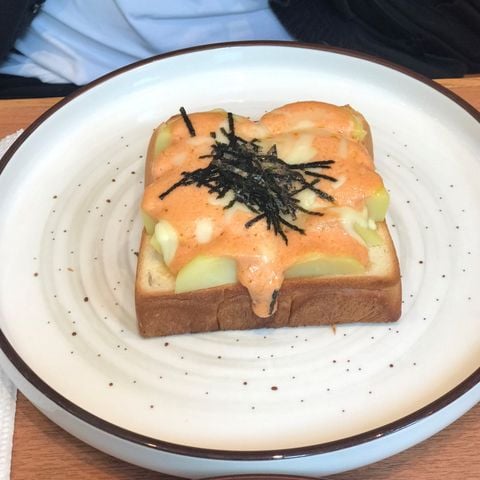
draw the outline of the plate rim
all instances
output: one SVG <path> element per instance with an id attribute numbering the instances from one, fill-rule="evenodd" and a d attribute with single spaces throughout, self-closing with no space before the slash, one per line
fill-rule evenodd
<path id="1" fill-rule="evenodd" d="M 267 450 L 227 450 L 197 447 L 169 442 L 137 433 L 109 422 L 87 411 L 62 395 L 40 378 L 26 363 L 16 351 L 0 327 L 0 348 L 15 370 L 32 386 L 44 396 L 77 419 L 108 434 L 149 449 L 184 456 L 217 460 L 242 461 L 288 459 L 311 456 L 339 451 L 389 436 L 433 415 L 453 403 L 480 383 L 480 366 L 468 377 L 444 394 L 423 407 L 399 419 L 376 428 L 355 435 L 317 444 L 298 447 Z M 286 41 L 240 41 L 217 43 L 187 48 L 153 56 L 128 65 L 102 76 L 65 97 L 45 112 L 29 125 L 0 160 L 0 174 L 24 142 L 37 130 L 40 125 L 71 101 L 108 80 L 145 65 L 170 58 L 204 51 L 242 47 L 268 47 L 297 48 L 325 52 L 354 58 L 373 63 L 399 72 L 436 90 L 458 105 L 469 114 L 480 124 L 480 111 L 447 88 L 424 76 L 407 68 L 376 57 L 347 49 L 321 46 L 316 44 Z"/>

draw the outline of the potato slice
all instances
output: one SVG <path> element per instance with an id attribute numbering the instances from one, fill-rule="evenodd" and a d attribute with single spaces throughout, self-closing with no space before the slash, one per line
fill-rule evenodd
<path id="1" fill-rule="evenodd" d="M 362 238 L 368 247 L 378 246 L 383 244 L 383 239 L 376 230 L 366 227 L 356 223 L 354 225 L 354 229 Z"/>
<path id="2" fill-rule="evenodd" d="M 141 215 L 145 229 L 146 233 L 149 235 L 153 235 L 155 228 L 156 221 L 149 215 L 141 209 Z"/>
<path id="3" fill-rule="evenodd" d="M 301 261 L 292 266 L 285 271 L 285 278 L 312 277 L 330 275 L 358 274 L 365 272 L 365 267 L 358 261 L 351 257 L 328 257 L 315 254 L 312 254 L 307 256 Z"/>
<path id="4" fill-rule="evenodd" d="M 366 200 L 366 205 L 368 210 L 368 214 L 369 218 L 377 222 L 379 221 L 383 221 L 385 218 L 389 204 L 389 195 L 385 188 L 382 187 Z"/>
<path id="5" fill-rule="evenodd" d="M 159 248 L 163 256 L 164 261 L 168 266 L 174 258 L 178 245 L 178 234 L 174 227 L 166 220 L 159 220 L 154 229 L 154 237 L 155 239 L 151 245 L 158 251 Z"/>
<path id="6" fill-rule="evenodd" d="M 175 293 L 179 293 L 192 291 L 214 287 L 229 284 L 233 284 L 237 282 L 237 269 L 235 260 L 227 257 L 213 257 L 200 255 L 184 266 L 177 274 L 175 285 Z"/>
<path id="7" fill-rule="evenodd" d="M 171 130 L 168 124 L 164 123 L 156 130 L 155 135 L 156 135 L 154 151 L 154 155 L 157 156 L 159 153 L 167 148 L 171 142 L 172 137 L 171 134 Z"/>
<path id="8" fill-rule="evenodd" d="M 352 112 L 353 124 L 354 124 L 353 129 L 351 134 L 353 139 L 357 140 L 361 142 L 366 138 L 367 132 L 363 126 L 363 122 L 361 118 L 358 114 Z"/>

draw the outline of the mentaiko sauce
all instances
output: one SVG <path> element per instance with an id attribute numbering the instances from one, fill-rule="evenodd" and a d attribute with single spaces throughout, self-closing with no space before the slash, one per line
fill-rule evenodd
<path id="1" fill-rule="evenodd" d="M 275 144 L 278 157 L 291 165 L 324 160 L 333 160 L 325 172 L 336 181 L 320 180 L 318 186 L 332 198 L 333 202 L 319 197 L 309 191 L 298 194 L 309 210 L 324 213 L 321 217 L 300 212 L 296 219 L 289 219 L 306 233 L 285 229 L 288 243 L 267 226 L 266 221 L 257 221 L 248 228 L 244 225 L 257 215 L 238 201 L 229 209 L 224 209 L 231 195 L 220 200 L 206 188 L 193 185 L 181 186 L 160 197 L 182 178 L 182 173 L 204 168 L 208 165 L 215 140 L 221 142 L 223 137 L 221 129 L 228 129 L 227 113 L 222 110 L 190 114 L 189 119 L 196 133 L 193 137 L 182 117 L 177 116 L 167 121 L 171 140 L 150 165 L 147 176 L 153 180 L 146 188 L 141 208 L 154 220 L 167 220 L 178 233 L 179 242 L 174 256 L 168 267 L 174 275 L 185 265 L 199 255 L 229 257 L 236 260 L 238 281 L 249 290 L 253 311 L 262 318 L 272 314 L 272 300 L 281 287 L 286 270 L 312 252 L 334 257 L 340 256 L 354 258 L 367 268 L 369 259 L 367 246 L 346 227 L 341 214 L 344 207 L 360 213 L 365 207 L 365 201 L 384 184 L 374 169 L 373 160 L 364 141 L 365 133 L 361 128 L 361 118 L 350 106 L 340 107 L 318 102 L 299 102 L 285 106 L 265 114 L 257 123 L 245 117 L 234 116 L 235 134 L 249 142 L 256 138 L 262 150 L 267 151 Z"/>

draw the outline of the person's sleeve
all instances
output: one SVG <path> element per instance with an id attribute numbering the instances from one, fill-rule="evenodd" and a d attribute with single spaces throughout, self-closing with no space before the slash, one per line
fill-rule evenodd
<path id="1" fill-rule="evenodd" d="M 359 51 L 409 68 L 432 78 L 462 76 L 467 73 L 480 73 L 480 0 L 458 0 L 454 1 L 434 0 L 334 0 L 270 0 L 270 6 L 288 32 L 300 41 L 317 43 Z"/>
<path id="2" fill-rule="evenodd" d="M 3 61 L 13 47 L 16 40 L 25 30 L 31 22 L 45 0 L 0 0 L 0 62 Z"/>

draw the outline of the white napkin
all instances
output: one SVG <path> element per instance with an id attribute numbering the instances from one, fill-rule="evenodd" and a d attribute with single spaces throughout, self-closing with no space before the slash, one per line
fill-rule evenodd
<path id="1" fill-rule="evenodd" d="M 16 388 L 3 371 L 0 368 L 0 480 L 8 480 L 10 476 L 12 448 L 16 400 Z M 20 130 L 15 133 L 8 136 L 0 140 L 0 159 L 9 147 L 23 131 Z"/>

